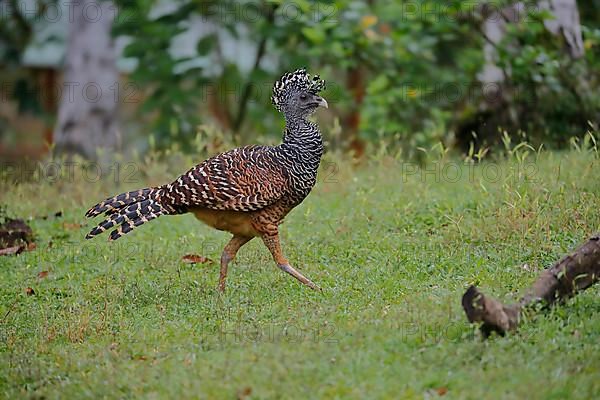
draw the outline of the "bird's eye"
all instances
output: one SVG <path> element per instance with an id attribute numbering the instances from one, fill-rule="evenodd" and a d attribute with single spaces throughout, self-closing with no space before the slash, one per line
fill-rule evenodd
<path id="1" fill-rule="evenodd" d="M 304 101 L 308 99 L 306 98 L 308 98 L 306 94 L 301 94 L 300 97 L 300 99 Z"/>

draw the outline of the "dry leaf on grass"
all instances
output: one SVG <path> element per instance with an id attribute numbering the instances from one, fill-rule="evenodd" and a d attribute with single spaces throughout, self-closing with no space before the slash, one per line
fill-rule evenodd
<path id="1" fill-rule="evenodd" d="M 33 288 L 29 287 L 28 286 L 25 290 L 26 295 L 29 296 L 35 295 L 35 292 Z"/>
<path id="2" fill-rule="evenodd" d="M 192 254 L 187 254 L 182 257 L 182 261 L 185 263 L 192 264 L 197 264 L 212 263 L 214 262 L 210 259 L 206 257 L 200 255 Z"/>
<path id="3" fill-rule="evenodd" d="M 237 392 L 237 399 L 240 400 L 244 400 L 250 396 L 252 392 L 252 388 L 248 386 L 247 386 Z"/>
<path id="4" fill-rule="evenodd" d="M 43 279 L 47 278 L 47 277 L 49 273 L 49 271 L 40 271 L 37 275 L 37 276 L 39 279 Z"/>
<path id="5" fill-rule="evenodd" d="M 77 230 L 81 228 L 82 226 L 81 224 L 77 223 L 70 223 L 67 222 L 63 223 L 63 228 L 66 230 Z"/>
<path id="6" fill-rule="evenodd" d="M 439 396 L 443 396 L 447 394 L 448 390 L 447 387 L 440 387 L 436 389 L 436 391 Z"/>

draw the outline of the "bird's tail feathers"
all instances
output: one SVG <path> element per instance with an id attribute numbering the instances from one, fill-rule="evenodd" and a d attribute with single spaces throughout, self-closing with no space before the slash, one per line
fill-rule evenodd
<path id="1" fill-rule="evenodd" d="M 95 227 L 86 235 L 86 239 L 90 239 L 114 227 L 118 227 L 111 232 L 109 239 L 115 240 L 128 233 L 135 228 L 162 215 L 172 214 L 175 211 L 170 207 L 166 207 L 161 201 L 163 191 L 162 187 L 154 188 L 147 188 L 129 192 L 123 193 L 105 200 L 97 204 L 87 211 L 86 217 L 94 217 L 104 213 L 106 218 Z"/>

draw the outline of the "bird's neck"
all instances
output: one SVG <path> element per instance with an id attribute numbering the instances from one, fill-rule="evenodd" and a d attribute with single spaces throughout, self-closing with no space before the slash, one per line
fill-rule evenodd
<path id="1" fill-rule="evenodd" d="M 309 121 L 304 117 L 286 117 L 286 124 L 284 134 L 282 147 L 290 151 L 313 157 L 316 156 L 319 160 L 323 152 L 323 144 L 322 137 L 317 125 Z"/>

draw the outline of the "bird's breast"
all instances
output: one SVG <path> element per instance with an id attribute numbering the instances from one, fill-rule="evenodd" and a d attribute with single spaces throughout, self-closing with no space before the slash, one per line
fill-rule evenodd
<path id="1" fill-rule="evenodd" d="M 250 237 L 258 236 L 259 234 L 253 226 L 252 222 L 251 213 L 238 211 L 215 210 L 199 207 L 189 210 L 194 214 L 196 218 L 208 225 L 218 230 L 227 231 L 233 234 Z"/>

